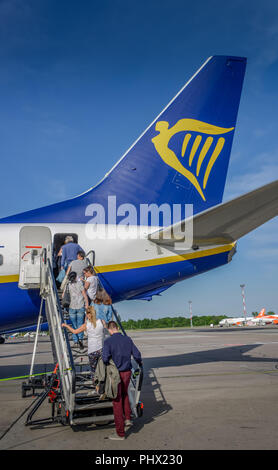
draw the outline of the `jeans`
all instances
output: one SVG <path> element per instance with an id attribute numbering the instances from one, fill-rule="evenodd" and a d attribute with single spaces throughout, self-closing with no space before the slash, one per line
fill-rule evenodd
<path id="1" fill-rule="evenodd" d="M 79 309 L 75 309 L 69 308 L 69 314 L 70 320 L 74 329 L 78 329 L 79 327 L 83 325 L 85 317 L 85 308 L 83 307 Z M 75 344 L 79 341 L 77 340 L 83 340 L 84 333 L 82 332 L 77 335 L 73 333 L 73 340 Z"/>

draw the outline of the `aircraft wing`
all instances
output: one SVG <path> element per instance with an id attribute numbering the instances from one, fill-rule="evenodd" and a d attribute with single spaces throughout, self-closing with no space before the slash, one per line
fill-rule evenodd
<path id="1" fill-rule="evenodd" d="M 232 243 L 272 218 L 278 215 L 278 179 L 276 181 L 227 202 L 220 204 L 171 226 L 164 228 L 149 235 L 149 239 L 154 242 L 161 244 L 171 244 L 185 240 L 184 234 L 188 232 L 189 224 L 193 224 L 193 246 L 202 246 Z"/>

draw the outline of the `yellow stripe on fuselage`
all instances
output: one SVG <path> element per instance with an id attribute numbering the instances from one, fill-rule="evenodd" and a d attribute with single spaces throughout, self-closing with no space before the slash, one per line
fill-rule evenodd
<path id="1" fill-rule="evenodd" d="M 161 265 L 183 261 L 188 260 L 201 258 L 213 255 L 231 251 L 234 247 L 235 243 L 233 243 L 219 247 L 201 251 L 197 251 L 190 253 L 186 253 L 178 255 L 152 259 L 148 260 L 138 261 L 118 264 L 99 266 L 94 266 L 95 272 L 100 273 L 111 272 L 127 270 L 145 267 L 149 267 Z M 19 275 L 5 275 L 0 277 L 0 283 L 10 283 L 19 281 Z"/>
<path id="2" fill-rule="evenodd" d="M 19 282 L 19 275 L 3 275 L 5 276 L 0 276 L 0 283 L 6 283 Z"/>
<path id="3" fill-rule="evenodd" d="M 101 273 L 133 269 L 145 267 L 149 267 L 171 263 L 188 260 L 200 258 L 213 255 L 231 251 L 234 247 L 234 243 L 219 247 L 191 253 L 186 253 L 178 255 L 161 258 L 157 258 L 148 260 L 133 262 L 119 264 L 100 266 L 94 266 L 94 268 L 97 273 Z"/>

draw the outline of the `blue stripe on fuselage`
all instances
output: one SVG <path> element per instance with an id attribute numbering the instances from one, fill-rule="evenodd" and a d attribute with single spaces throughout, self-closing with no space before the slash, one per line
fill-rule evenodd
<path id="1" fill-rule="evenodd" d="M 207 271 L 225 264 L 229 261 L 230 252 L 226 252 L 203 257 L 167 264 L 116 271 L 103 273 L 98 275 L 103 286 L 111 296 L 114 303 L 124 300 L 130 299 L 136 296 L 156 289 L 169 287 L 177 282 Z M 40 303 L 39 290 L 32 290 L 28 291 L 19 289 L 16 282 L 0 284 L 0 333 L 17 328 L 22 328 L 36 323 L 38 316 Z"/>
<path id="2" fill-rule="evenodd" d="M 39 289 L 27 290 L 18 289 L 18 282 L 0 283 L 0 333 L 17 328 L 22 328 L 26 326 L 33 325 L 37 320 L 39 312 L 40 302 Z"/>
<path id="3" fill-rule="evenodd" d="M 102 285 L 111 296 L 114 302 L 122 301 L 152 290 L 172 285 L 179 281 L 184 280 L 191 277 L 228 263 L 230 259 L 229 258 L 231 251 L 183 261 L 153 266 L 143 267 L 119 271 L 113 271 L 98 274 Z"/>

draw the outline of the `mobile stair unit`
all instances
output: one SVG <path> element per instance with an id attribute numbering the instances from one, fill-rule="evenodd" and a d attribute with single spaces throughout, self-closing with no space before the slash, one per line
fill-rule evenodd
<path id="1" fill-rule="evenodd" d="M 114 422 L 112 399 L 105 398 L 101 400 L 93 385 L 90 372 L 86 347 L 84 352 L 77 351 L 72 347 L 68 331 L 60 325 L 65 322 L 64 313 L 62 308 L 53 273 L 51 259 L 51 250 L 49 246 L 33 245 L 35 252 L 30 252 L 29 260 L 31 265 L 24 272 L 25 264 L 21 269 L 21 288 L 40 288 L 41 303 L 35 340 L 29 383 L 22 384 L 22 395 L 26 397 L 26 390 L 44 389 L 32 407 L 27 417 L 26 425 L 47 423 L 55 421 L 65 425 L 87 425 L 91 424 L 102 425 Z M 52 375 L 35 382 L 31 379 L 35 357 L 38 337 L 43 311 L 43 305 L 48 324 L 55 368 Z M 141 369 L 133 370 L 129 393 L 133 416 L 136 417 L 142 415 L 142 405 L 139 400 L 143 374 Z M 46 419 L 33 420 L 34 415 L 46 399 L 50 402 L 52 410 L 51 417 Z M 88 339 L 84 338 L 84 345 Z M 114 309 L 114 314 L 118 317 Z"/>

